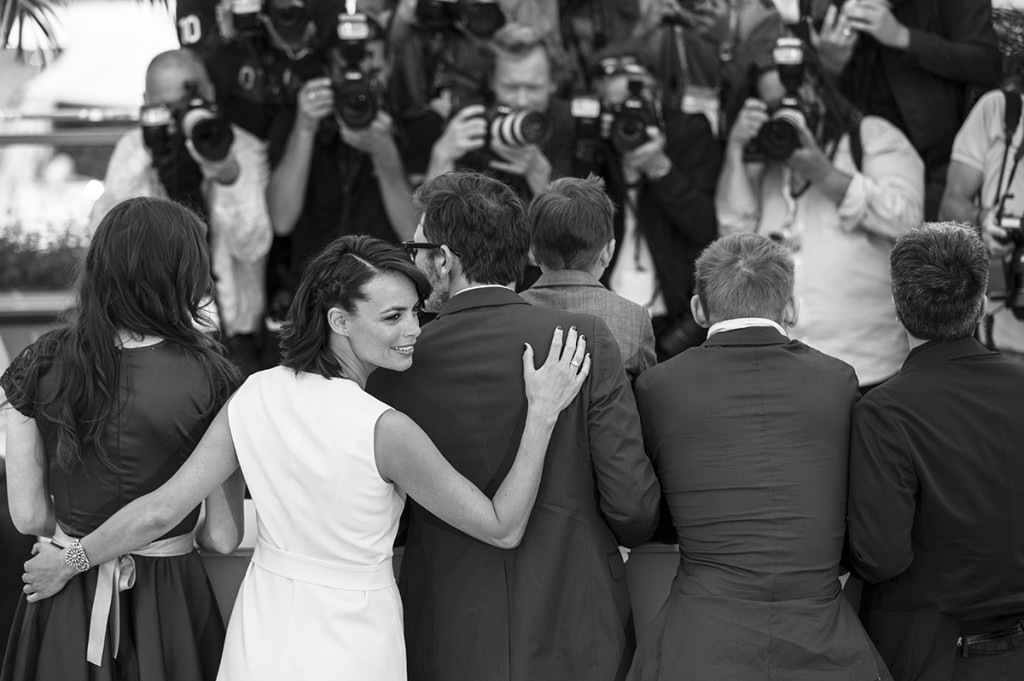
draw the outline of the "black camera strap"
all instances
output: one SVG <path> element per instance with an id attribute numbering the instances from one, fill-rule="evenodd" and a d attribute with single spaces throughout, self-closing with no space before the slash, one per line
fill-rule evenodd
<path id="1" fill-rule="evenodd" d="M 1006 200 L 1013 196 L 1009 191 L 1021 160 L 1024 155 L 1024 143 L 1022 143 L 1015 154 L 1008 179 L 1004 182 L 1011 144 L 1020 120 L 1022 109 L 1021 94 L 1004 90 L 1000 90 L 1003 94 L 1005 106 L 1004 115 L 1004 149 L 994 206 L 997 206 L 997 220 L 1002 217 Z"/>

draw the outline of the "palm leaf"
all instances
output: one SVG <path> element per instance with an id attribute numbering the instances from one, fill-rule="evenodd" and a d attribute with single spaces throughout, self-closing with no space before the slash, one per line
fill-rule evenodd
<path id="1" fill-rule="evenodd" d="M 39 56 L 45 64 L 47 49 L 56 53 L 60 51 L 54 24 L 57 9 L 66 6 L 68 0 L 0 0 L 0 50 L 12 47 L 16 50 L 16 57 L 19 62 L 24 60 L 23 36 L 26 26 L 33 26 L 41 33 L 44 43 L 39 49 Z M 168 0 L 147 0 L 153 4 L 168 6 Z"/>
<path id="2" fill-rule="evenodd" d="M 46 45 L 39 48 L 40 55 L 45 62 L 44 46 L 56 52 L 60 49 L 57 43 L 54 22 L 56 15 L 55 10 L 65 4 L 65 0 L 0 0 L 0 48 L 15 47 L 17 61 L 23 61 L 24 57 L 23 37 L 26 26 L 35 26 L 42 35 Z"/>

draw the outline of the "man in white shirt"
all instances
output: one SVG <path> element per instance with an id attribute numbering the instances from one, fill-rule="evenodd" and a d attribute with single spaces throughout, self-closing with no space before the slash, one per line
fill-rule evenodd
<path id="1" fill-rule="evenodd" d="M 200 101 L 208 112 L 215 99 L 212 83 L 200 58 L 188 50 L 174 50 L 155 56 L 147 71 L 143 127 L 124 134 L 115 147 L 104 180 L 104 192 L 92 209 L 91 224 L 95 225 L 113 206 L 125 199 L 142 196 L 169 198 L 184 203 L 204 217 L 211 230 L 208 235 L 215 286 L 216 315 L 230 356 L 246 374 L 259 369 L 255 335 L 261 328 L 265 303 L 265 261 L 273 236 L 265 196 L 268 174 L 265 145 L 246 131 L 222 121 L 234 139 L 221 159 L 187 139 L 182 128 L 188 127 L 185 111 Z M 146 126 L 148 115 L 170 114 L 170 120 L 162 126 Z"/>

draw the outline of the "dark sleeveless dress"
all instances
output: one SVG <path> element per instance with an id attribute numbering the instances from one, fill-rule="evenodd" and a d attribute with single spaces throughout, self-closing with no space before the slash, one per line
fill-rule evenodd
<path id="1" fill-rule="evenodd" d="M 101 667 L 89 664 L 85 658 L 97 569 L 76 576 L 54 597 L 31 605 L 21 598 L 0 672 L 0 681 L 199 681 L 215 679 L 226 631 L 209 581 L 196 550 L 174 557 L 136 557 L 136 581 L 134 588 L 120 593 L 120 644 L 117 659 L 112 656 L 111 636 L 107 635 Z M 105 434 L 107 449 L 120 470 L 115 471 L 101 464 L 89 448 L 70 472 L 55 465 L 56 427 L 36 402 L 54 391 L 53 372 L 43 372 L 35 396 L 23 391 L 26 369 L 36 346 L 29 346 L 11 365 L 0 381 L 13 408 L 36 420 L 49 462 L 49 484 L 59 525 L 70 537 L 81 537 L 91 532 L 123 506 L 167 482 L 189 456 L 213 418 L 200 416 L 210 410 L 211 390 L 199 362 L 178 345 L 164 341 L 151 346 L 121 350 L 119 396 L 122 407 Z M 195 526 L 200 511 L 196 508 L 164 538 L 185 534 Z"/>

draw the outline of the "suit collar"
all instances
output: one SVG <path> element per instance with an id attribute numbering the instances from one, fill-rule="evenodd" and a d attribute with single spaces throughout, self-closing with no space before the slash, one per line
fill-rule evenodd
<path id="1" fill-rule="evenodd" d="M 588 272 L 577 270 L 566 269 L 564 270 L 550 271 L 542 274 L 530 288 L 541 288 L 554 287 L 577 286 L 604 288 L 600 281 Z"/>
<path id="2" fill-rule="evenodd" d="M 947 341 L 930 341 L 911 350 L 904 363 L 904 369 L 913 366 L 959 359 L 965 357 L 997 354 L 986 348 L 971 336 Z"/>
<path id="3" fill-rule="evenodd" d="M 464 291 L 450 298 L 437 314 L 438 318 L 468 309 L 495 306 L 518 304 L 530 305 L 513 291 L 504 287 L 488 287 Z"/>
<path id="4" fill-rule="evenodd" d="M 709 338 L 702 345 L 706 347 L 719 346 L 751 346 L 780 345 L 788 343 L 790 339 L 778 332 L 775 328 L 766 326 L 757 326 L 719 332 Z"/>

